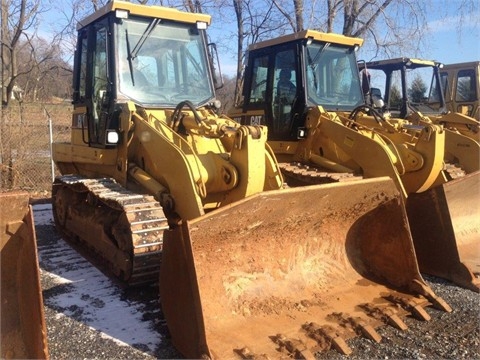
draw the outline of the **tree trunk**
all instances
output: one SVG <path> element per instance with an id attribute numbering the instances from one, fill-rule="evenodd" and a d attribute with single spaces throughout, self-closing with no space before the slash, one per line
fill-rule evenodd
<path id="1" fill-rule="evenodd" d="M 296 23 L 296 32 L 304 30 L 304 24 L 303 20 L 304 8 L 303 0 L 294 0 L 295 15 Z"/>
<path id="2" fill-rule="evenodd" d="M 233 0 L 233 4 L 236 16 L 237 22 L 237 71 L 236 78 L 235 95 L 234 99 L 235 105 L 239 105 L 241 98 L 241 94 L 243 82 L 242 66 L 243 50 L 243 40 L 245 36 L 244 32 L 243 23 L 243 0 Z"/>

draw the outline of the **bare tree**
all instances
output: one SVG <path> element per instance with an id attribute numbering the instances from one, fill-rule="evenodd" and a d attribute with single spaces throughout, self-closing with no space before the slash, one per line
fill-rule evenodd
<path id="1" fill-rule="evenodd" d="M 198 0 L 185 0 L 185 6 L 188 11 L 194 13 L 202 13 L 202 5 L 200 1 Z"/>
<path id="2" fill-rule="evenodd" d="M 478 26 L 477 20 L 480 3 L 476 0 L 458 0 L 452 4 L 451 0 L 426 0 L 422 1 L 412 0 L 335 0 L 317 1 L 306 1 L 303 11 L 304 27 L 326 32 L 334 32 L 353 37 L 360 37 L 365 40 L 363 48 L 371 54 L 373 58 L 400 56 L 417 56 L 430 46 L 429 37 L 429 29 L 427 16 L 434 15 L 443 19 L 448 19 L 456 24 L 456 31 L 460 37 L 465 23 Z M 276 3 L 281 2 L 286 9 L 281 12 L 286 15 L 301 11 L 296 0 L 275 0 Z M 448 13 L 453 8 L 455 13 Z M 287 16 L 288 21 L 292 21 L 291 17 Z M 451 26 L 453 31 L 455 26 Z"/>
<path id="3" fill-rule="evenodd" d="M 1 0 L 1 57 L 2 63 L 1 74 L 2 96 L 2 108 L 7 107 L 9 102 L 12 97 L 13 89 L 16 83 L 17 78 L 19 74 L 18 49 L 21 43 L 21 38 L 30 30 L 34 31 L 36 24 L 36 18 L 40 10 L 40 0 L 35 0 L 31 1 L 25 0 Z"/>
<path id="4" fill-rule="evenodd" d="M 285 18 L 280 16 L 278 12 L 275 11 L 280 5 L 275 2 L 267 1 L 262 2 L 250 0 L 232 0 L 237 26 L 236 42 L 237 46 L 236 50 L 237 58 L 237 77 L 235 91 L 235 103 L 239 103 L 241 96 L 241 91 L 243 84 L 243 70 L 246 50 L 249 45 L 269 38 L 284 33 L 287 28 Z"/>
<path id="5" fill-rule="evenodd" d="M 24 91 L 24 95 L 27 100 L 34 102 L 41 100 L 49 100 L 52 96 L 64 98 L 65 96 L 70 94 L 72 66 L 63 60 L 63 54 L 60 44 L 52 44 L 46 40 L 41 38 L 33 38 L 27 37 L 27 41 L 19 50 L 19 55 L 23 60 L 19 67 L 19 73 L 17 82 Z"/>
<path id="6" fill-rule="evenodd" d="M 399 54 L 405 49 L 417 51 L 423 44 L 423 35 L 426 29 L 426 14 L 429 1 L 403 0 L 339 0 L 313 1 L 308 2 L 308 6 L 297 0 L 275 0 L 275 3 L 282 2 L 285 8 L 281 12 L 286 15 L 289 22 L 298 21 L 292 28 L 298 30 L 304 27 L 321 31 L 338 33 L 348 36 L 364 38 L 368 49 L 383 55 Z M 296 15 L 295 20 L 287 14 L 296 14 L 303 13 L 303 17 Z M 299 18 L 301 22 L 302 27 L 298 25 Z"/>
<path id="7" fill-rule="evenodd" d="M 304 30 L 304 23 L 303 19 L 304 13 L 303 0 L 293 0 L 294 17 L 291 16 L 289 10 L 285 8 L 280 0 L 273 0 L 273 3 L 279 12 L 286 18 L 289 25 L 292 29 L 292 31 L 296 32 Z"/>
<path id="8" fill-rule="evenodd" d="M 236 78 L 232 76 L 224 76 L 224 86 L 217 91 L 216 95 L 217 99 L 221 101 L 222 106 L 219 110 L 220 113 L 227 113 L 230 108 L 234 106 L 234 98 L 233 94 L 235 93 L 236 82 Z"/>
<path id="9" fill-rule="evenodd" d="M 243 8 L 243 0 L 232 0 L 237 22 L 237 55 L 238 53 L 237 62 L 236 81 L 234 98 L 236 103 L 240 96 L 240 93 L 243 86 L 242 65 L 241 59 L 244 53 L 243 49 L 243 45 L 246 34 L 244 29 Z"/>

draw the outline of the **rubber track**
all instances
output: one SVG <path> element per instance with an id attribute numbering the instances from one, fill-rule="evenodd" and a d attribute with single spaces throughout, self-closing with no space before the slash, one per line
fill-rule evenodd
<path id="1" fill-rule="evenodd" d="M 279 163 L 279 166 L 284 176 L 294 182 L 293 186 L 298 186 L 304 184 L 313 185 L 337 182 L 354 181 L 363 179 L 362 176 L 351 173 L 344 172 L 344 173 L 329 172 L 317 167 L 296 162 L 292 162 L 290 163 Z M 466 175 L 466 173 L 458 164 L 446 163 L 444 169 L 448 181 L 454 180 L 462 177 Z"/>
<path id="2" fill-rule="evenodd" d="M 459 166 L 461 165 L 450 163 L 446 163 L 445 166 L 444 171 L 446 172 L 447 178 L 449 181 L 457 179 L 465 176 L 466 172 Z"/>
<path id="3" fill-rule="evenodd" d="M 296 185 L 307 184 L 311 185 L 318 184 L 323 184 L 337 182 L 354 181 L 363 179 L 363 177 L 352 173 L 344 172 L 340 173 L 336 172 L 329 172 L 317 167 L 296 162 L 289 163 L 278 163 L 283 175 L 287 178 L 292 180 L 298 184 Z"/>
<path id="4" fill-rule="evenodd" d="M 167 220 L 160 204 L 151 196 L 132 192 L 124 188 L 113 179 L 107 178 L 93 179 L 75 175 L 66 175 L 56 178 L 52 192 L 55 212 L 55 195 L 61 186 L 68 189 L 72 204 L 76 203 L 74 194 L 82 194 L 82 206 L 89 206 L 89 211 L 102 214 L 96 219 L 118 218 L 115 228 L 111 228 L 109 232 L 114 235 L 120 233 L 122 240 L 132 243 L 122 246 L 124 252 L 129 259 L 130 274 L 118 273 L 118 266 L 115 262 L 115 255 L 107 256 L 96 247 L 99 242 L 92 238 L 85 239 L 75 234 L 69 229 L 64 228 L 60 229 L 69 242 L 79 242 L 82 250 L 87 250 L 88 254 L 94 257 L 96 265 L 109 273 L 113 272 L 118 279 L 125 285 L 132 286 L 158 281 L 163 241 L 163 232 L 169 228 Z M 112 241 L 117 250 L 120 250 L 116 242 Z M 63 227 L 57 222 L 57 227 Z M 106 262 L 108 266 L 104 266 Z"/>

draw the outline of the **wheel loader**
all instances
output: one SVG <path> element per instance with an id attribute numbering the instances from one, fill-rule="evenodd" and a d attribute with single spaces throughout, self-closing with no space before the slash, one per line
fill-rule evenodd
<path id="1" fill-rule="evenodd" d="M 242 125 L 219 113 L 214 91 L 220 80 L 214 47 L 207 45 L 206 30 L 212 19 L 207 15 L 112 0 L 102 9 L 80 22 L 74 66 L 74 87 L 71 141 L 53 144 L 53 158 L 61 174 L 52 185 L 52 201 L 55 224 L 62 235 L 98 266 L 127 285 L 138 285 L 158 280 L 162 308 L 174 345 L 187 358 L 313 357 L 313 352 L 336 348 L 343 353 L 352 352 L 344 340 L 361 334 L 378 342 L 381 338 L 373 328 L 387 323 L 402 329 L 407 328 L 401 317 L 411 314 L 421 320 L 430 319 L 425 307 L 430 305 L 449 312 L 451 307 L 433 292 L 420 275 L 406 216 L 403 198 L 391 179 L 386 177 L 293 189 L 285 188 L 277 160 L 267 142 L 268 128 L 260 125 Z"/>
<path id="2" fill-rule="evenodd" d="M 0 194 L 0 224 L 1 228 L 0 241 L 1 281 L 1 359 L 48 359 L 48 347 L 39 268 L 32 208 L 29 204 L 29 194 L 24 192 L 8 192 Z"/>
<path id="3" fill-rule="evenodd" d="M 444 125 L 426 121 L 417 123 L 399 117 L 387 116 L 367 101 L 364 94 L 379 95 L 368 83 L 366 89 L 359 72 L 355 53 L 363 40 L 335 34 L 307 30 L 250 45 L 245 72 L 242 103 L 229 111 L 229 116 L 244 125 L 266 125 L 269 130 L 269 144 L 276 156 L 285 179 L 291 187 L 309 184 L 351 182 L 361 179 L 387 176 L 391 178 L 406 201 L 409 221 L 421 271 L 443 277 L 479 292 L 479 271 L 480 209 L 477 202 L 480 189 L 479 146 L 477 141 Z M 477 133 L 478 125 L 475 119 L 468 118 L 469 126 L 464 129 Z M 434 260 L 434 266 L 430 266 L 431 248 L 443 249 Z M 459 179 L 466 174 L 457 164 L 467 170 L 467 179 Z M 472 251 L 465 257 L 463 247 Z M 455 184 L 446 182 L 458 178 Z M 423 228 L 429 231 L 416 231 Z M 467 116 L 454 115 L 463 118 Z"/>

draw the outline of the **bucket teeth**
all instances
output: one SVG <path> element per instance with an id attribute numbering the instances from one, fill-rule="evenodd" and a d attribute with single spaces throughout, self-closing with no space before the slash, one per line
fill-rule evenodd
<path id="1" fill-rule="evenodd" d="M 450 312 L 453 310 L 452 309 L 449 305 L 444 299 L 439 296 L 428 297 L 429 300 L 436 309 L 442 310 L 446 312 Z"/>
<path id="2" fill-rule="evenodd" d="M 448 305 L 448 303 L 439 296 L 436 295 L 431 288 L 428 287 L 424 284 L 417 280 L 414 280 L 412 284 L 413 289 L 415 289 L 418 293 L 422 295 L 430 301 L 430 302 L 436 309 L 441 310 L 447 312 L 452 312 L 452 308 Z"/>
<path id="3" fill-rule="evenodd" d="M 341 324 L 340 325 L 355 332 L 356 334 L 365 336 L 367 338 L 378 343 L 380 342 L 382 338 L 374 328 L 363 319 L 359 317 L 353 317 L 346 315 L 342 313 L 334 313 L 330 316 Z"/>
<path id="4" fill-rule="evenodd" d="M 272 359 L 265 354 L 257 354 L 252 352 L 248 347 L 243 347 L 245 348 L 238 349 L 234 351 L 243 359 L 258 360 L 270 360 Z"/>
<path id="5" fill-rule="evenodd" d="M 408 329 L 408 326 L 401 319 L 397 314 L 394 308 L 390 307 L 385 307 L 381 308 L 372 304 L 364 304 L 359 306 L 370 316 L 396 328 L 403 331 Z"/>
<path id="6" fill-rule="evenodd" d="M 278 333 L 273 339 L 276 344 L 279 345 L 279 351 L 288 353 L 292 358 L 297 359 L 311 360 L 315 360 L 314 354 L 309 350 L 308 350 L 306 346 L 301 340 L 288 338 L 284 335 Z"/>
<path id="7" fill-rule="evenodd" d="M 424 308 L 421 303 L 415 302 L 413 298 L 407 299 L 397 296 L 392 295 L 387 298 L 390 301 L 399 305 L 412 314 L 416 318 L 423 321 L 429 321 L 431 318 Z"/>
<path id="8" fill-rule="evenodd" d="M 321 326 L 315 323 L 310 323 L 303 325 L 303 329 L 307 332 L 308 336 L 315 340 L 318 344 L 322 351 L 328 350 L 332 347 L 339 352 L 344 355 L 348 355 L 352 353 L 352 349 L 347 345 L 345 341 L 335 329 L 331 326 L 327 325 Z"/>
<path id="9" fill-rule="evenodd" d="M 428 321 L 432 318 L 430 316 L 421 305 L 415 304 L 410 304 L 409 310 L 413 313 L 415 317 L 421 320 Z"/>

